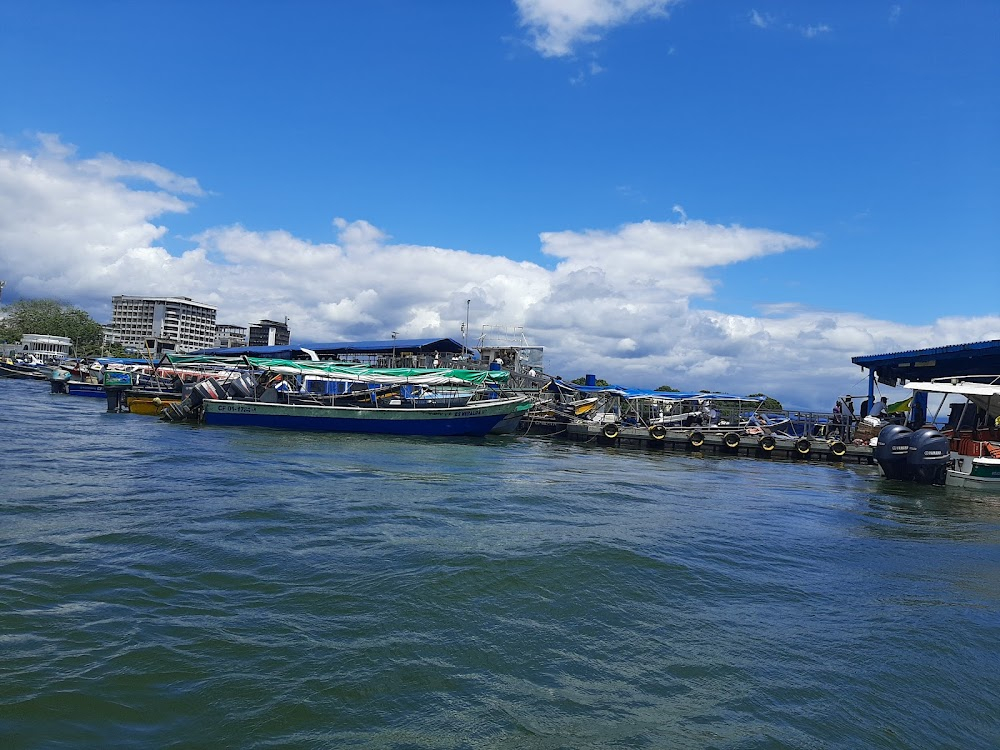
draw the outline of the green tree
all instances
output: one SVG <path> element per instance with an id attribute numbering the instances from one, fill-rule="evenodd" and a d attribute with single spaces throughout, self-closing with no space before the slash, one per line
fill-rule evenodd
<path id="1" fill-rule="evenodd" d="M 586 380 L 585 376 L 581 376 L 569 382 L 579 385 L 586 385 Z M 610 385 L 607 380 L 601 379 L 596 379 L 596 385 L 601 387 L 605 387 Z"/>
<path id="2" fill-rule="evenodd" d="M 668 385 L 661 385 L 654 390 L 661 392 L 680 392 L 679 389 L 674 388 Z"/>
<path id="3" fill-rule="evenodd" d="M 86 356 L 100 353 L 103 341 L 103 328 L 89 314 L 78 308 L 49 299 L 22 299 L 4 308 L 3 317 L 0 321 L 0 340 L 8 342 L 18 342 L 24 334 L 36 334 L 69 337 L 73 342 L 75 351 L 78 356 Z"/>
<path id="4" fill-rule="evenodd" d="M 749 397 L 754 398 L 763 397 L 764 399 L 761 408 L 768 410 L 784 410 L 781 402 L 762 393 L 757 393 L 755 394 L 749 394 Z"/>

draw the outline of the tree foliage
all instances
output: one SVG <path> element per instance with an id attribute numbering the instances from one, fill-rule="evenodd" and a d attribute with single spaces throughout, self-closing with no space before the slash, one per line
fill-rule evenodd
<path id="1" fill-rule="evenodd" d="M 585 376 L 581 376 L 571 381 L 573 384 L 582 385 L 586 385 L 586 380 Z M 600 387 L 606 387 L 610 385 L 609 382 L 603 379 L 596 379 L 596 385 Z"/>
<path id="2" fill-rule="evenodd" d="M 680 392 L 679 389 L 674 388 L 668 385 L 662 385 L 654 389 L 658 392 Z"/>
<path id="3" fill-rule="evenodd" d="M 0 322 L 0 340 L 8 342 L 18 342 L 24 334 L 35 334 L 67 337 L 71 339 L 77 355 L 82 356 L 100 353 L 103 341 L 103 327 L 83 310 L 49 299 L 22 299 L 4 308 Z"/>
<path id="4" fill-rule="evenodd" d="M 782 410 L 783 408 L 781 402 L 762 393 L 757 393 L 755 394 L 749 394 L 750 397 L 763 397 L 764 399 L 761 408 L 767 410 Z"/>

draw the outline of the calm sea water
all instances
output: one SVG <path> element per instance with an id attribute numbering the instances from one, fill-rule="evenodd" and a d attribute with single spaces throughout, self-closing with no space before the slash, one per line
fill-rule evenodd
<path id="1" fill-rule="evenodd" d="M 10 748 L 996 748 L 1000 742 L 1000 497 L 885 483 L 869 468 L 633 452 L 514 437 L 477 440 L 415 440 L 168 425 L 146 416 L 106 414 L 103 401 L 48 394 L 44 384 L 0 380 L 0 747 Z"/>

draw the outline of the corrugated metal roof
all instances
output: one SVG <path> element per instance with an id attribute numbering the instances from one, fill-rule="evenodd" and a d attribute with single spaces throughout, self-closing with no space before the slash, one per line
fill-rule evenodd
<path id="1" fill-rule="evenodd" d="M 907 350 L 899 352 L 860 356 L 852 358 L 852 363 L 865 366 L 869 363 L 899 358 L 925 357 L 951 353 L 958 353 L 975 350 L 990 349 L 996 349 L 1000 352 L 1000 339 L 984 341 L 915 350 Z"/>
<path id="2" fill-rule="evenodd" d="M 853 357 L 852 363 L 875 372 L 880 381 L 886 382 L 896 379 L 906 381 L 993 374 L 1000 374 L 1000 340 L 983 341 L 882 354 Z"/>
<path id="3" fill-rule="evenodd" d="M 303 348 L 315 351 L 320 357 L 338 355 L 391 353 L 394 349 L 397 354 L 402 352 L 443 353 L 458 353 L 463 351 L 462 344 L 450 338 L 438 339 L 406 339 L 329 343 L 309 343 L 293 346 L 288 345 L 278 346 L 218 348 L 200 350 L 191 354 L 218 356 L 250 356 L 283 359 L 300 359 L 309 357 L 302 350 Z"/>

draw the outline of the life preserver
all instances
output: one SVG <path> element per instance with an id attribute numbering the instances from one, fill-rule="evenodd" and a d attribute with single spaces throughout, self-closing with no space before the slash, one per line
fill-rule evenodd
<path id="1" fill-rule="evenodd" d="M 765 435 L 759 439 L 758 443 L 761 449 L 765 451 L 771 451 L 775 448 L 776 442 L 774 437 L 770 435 Z"/>
<path id="2" fill-rule="evenodd" d="M 845 455 L 847 450 L 846 444 L 839 440 L 834 440 L 830 442 L 830 449 L 832 454 L 836 457 L 841 457 Z"/>
<path id="3" fill-rule="evenodd" d="M 691 446 L 695 447 L 699 447 L 703 445 L 704 441 L 704 435 L 700 431 L 696 430 L 689 433 L 689 442 Z"/>
<path id="4" fill-rule="evenodd" d="M 795 442 L 795 447 L 798 453 L 804 456 L 809 454 L 811 449 L 811 445 L 810 441 L 806 438 L 801 438 Z"/>
<path id="5" fill-rule="evenodd" d="M 604 426 L 602 430 L 603 435 L 608 439 L 613 439 L 619 436 L 619 430 L 618 425 L 613 423 L 609 423 Z"/>
<path id="6" fill-rule="evenodd" d="M 651 437 L 655 440 L 663 440 L 666 435 L 666 430 L 664 426 L 659 424 L 655 424 L 649 428 L 649 433 Z"/>
<path id="7" fill-rule="evenodd" d="M 724 437 L 724 442 L 727 447 L 732 449 L 738 447 L 740 442 L 740 436 L 734 432 L 729 432 Z"/>

